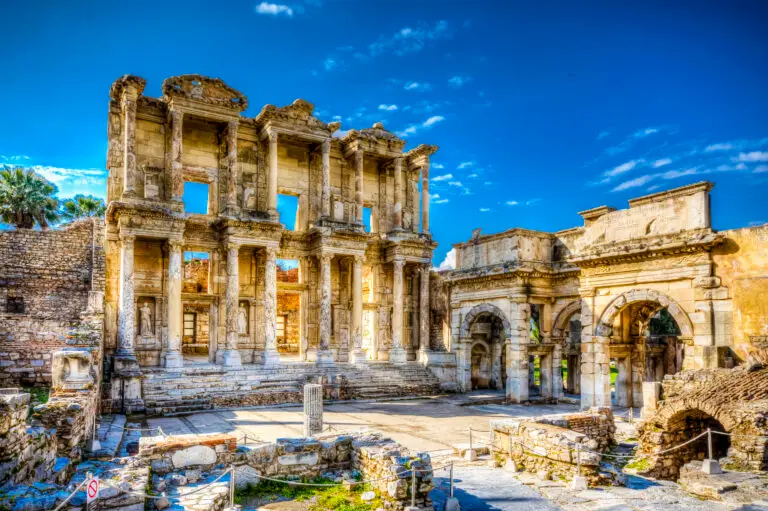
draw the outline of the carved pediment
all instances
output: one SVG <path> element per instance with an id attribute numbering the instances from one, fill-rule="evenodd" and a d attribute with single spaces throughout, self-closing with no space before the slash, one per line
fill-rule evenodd
<path id="1" fill-rule="evenodd" d="M 400 153 L 407 142 L 398 137 L 393 133 L 386 129 L 381 122 L 377 122 L 371 128 L 367 128 L 360 130 L 351 130 L 342 138 L 342 142 L 346 145 L 350 145 L 356 142 L 365 150 L 372 152 L 382 152 L 386 151 Z"/>
<path id="2" fill-rule="evenodd" d="M 166 102 L 173 98 L 178 97 L 229 108 L 242 112 L 247 108 L 247 98 L 240 92 L 226 84 L 223 80 L 194 74 L 176 76 L 168 78 L 162 84 L 163 96 Z"/>
<path id="3" fill-rule="evenodd" d="M 321 130 L 325 132 L 329 135 L 335 130 L 320 120 L 313 116 L 314 104 L 302 99 L 297 99 L 291 105 L 280 107 L 270 104 L 264 106 L 256 118 L 256 121 L 266 123 L 270 121 L 276 121 L 287 126 L 297 128 L 302 126 L 311 130 Z M 334 124 L 334 128 L 338 129 L 338 125 Z"/>

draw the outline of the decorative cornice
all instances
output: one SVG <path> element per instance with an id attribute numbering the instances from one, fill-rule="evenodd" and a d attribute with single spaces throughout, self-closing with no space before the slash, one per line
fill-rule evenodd
<path id="1" fill-rule="evenodd" d="M 189 74 L 170 77 L 163 81 L 162 88 L 164 101 L 169 102 L 175 97 L 227 108 L 240 112 L 244 111 L 247 107 L 248 103 L 246 96 L 228 85 L 222 80 L 218 78 L 212 78 L 196 74 Z"/>

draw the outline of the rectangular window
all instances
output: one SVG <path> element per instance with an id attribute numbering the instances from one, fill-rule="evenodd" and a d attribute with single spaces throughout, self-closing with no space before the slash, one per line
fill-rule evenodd
<path id="1" fill-rule="evenodd" d="M 183 284 L 182 291 L 185 293 L 208 293 L 208 283 L 210 268 L 210 255 L 206 252 L 190 252 L 184 252 L 183 271 Z"/>
<path id="2" fill-rule="evenodd" d="M 209 214 L 209 185 L 204 183 L 185 181 L 183 198 L 185 213 L 201 214 L 205 215 Z"/>
<path id="3" fill-rule="evenodd" d="M 371 224 L 372 220 L 372 209 L 369 207 L 363 207 L 363 221 L 365 232 L 372 232 Z"/>
<path id="4" fill-rule="evenodd" d="M 186 338 L 190 338 L 192 343 L 196 342 L 195 341 L 196 331 L 196 313 L 184 313 L 183 320 L 183 336 Z"/>
<path id="5" fill-rule="evenodd" d="M 276 337 L 279 339 L 285 339 L 285 327 L 287 320 L 287 316 L 283 315 L 278 315 L 276 319 Z"/>
<path id="6" fill-rule="evenodd" d="M 276 278 L 278 282 L 299 283 L 299 260 L 283 259 L 276 259 L 276 269 L 277 273 Z"/>
<path id="7" fill-rule="evenodd" d="M 286 230 L 298 230 L 297 228 L 299 197 L 291 195 L 278 194 L 277 199 L 277 208 L 279 215 L 280 222 L 285 225 Z"/>
<path id="8" fill-rule="evenodd" d="M 23 297 L 8 297 L 6 304 L 6 313 L 16 313 L 23 314 L 25 311 L 25 306 Z"/>

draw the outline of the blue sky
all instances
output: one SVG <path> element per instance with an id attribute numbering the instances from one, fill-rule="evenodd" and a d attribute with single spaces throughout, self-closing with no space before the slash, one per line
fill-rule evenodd
<path id="1" fill-rule="evenodd" d="M 574 2 L 388 1 L 302 0 L 189 2 L 162 7 L 158 2 L 3 2 L 0 11 L 4 24 L 0 61 L 6 71 L 0 85 L 0 163 L 35 166 L 58 185 L 62 198 L 80 192 L 103 196 L 108 92 L 113 79 L 128 72 L 148 78 L 147 95 L 159 96 L 162 79 L 176 74 L 197 73 L 220 77 L 249 97 L 248 115 L 255 115 L 264 103 L 287 104 L 300 97 L 315 103 L 317 116 L 326 121 L 342 120 L 342 130 L 367 127 L 379 121 L 408 140 L 407 149 L 425 142 L 441 146 L 432 164 L 432 231 L 440 245 L 434 260 L 439 264 L 452 244 L 467 239 L 475 226 L 491 233 L 515 226 L 552 231 L 581 224 L 575 212 L 604 204 L 625 208 L 628 198 L 705 179 L 717 182 L 713 195 L 714 228 L 723 229 L 768 222 L 768 29 L 768 5 L 764 2 Z"/>

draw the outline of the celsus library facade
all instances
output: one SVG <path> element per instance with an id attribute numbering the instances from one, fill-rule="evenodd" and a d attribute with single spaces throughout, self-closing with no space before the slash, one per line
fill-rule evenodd
<path id="1" fill-rule="evenodd" d="M 603 206 L 580 212 L 584 225 L 552 234 L 516 228 L 495 235 L 475 231 L 469 240 L 456 245 L 456 269 L 436 272 L 431 263 L 436 243 L 430 233 L 429 168 L 435 145 L 406 148 L 406 142 L 380 124 L 339 135 L 340 123 L 325 123 L 313 115 L 313 105 L 301 99 L 282 107 L 266 104 L 254 118 L 244 116 L 248 98 L 220 80 L 197 75 L 174 76 L 162 82 L 162 98 L 145 96 L 145 79 L 127 74 L 113 83 L 108 108 L 108 207 L 104 223 L 74 224 L 54 232 L 0 233 L 0 247 L 8 257 L 0 281 L 0 346 L 16 370 L 3 376 L 7 383 L 50 383 L 53 351 L 82 341 L 93 353 L 91 372 L 100 388 L 103 410 L 156 413 L 300 401 L 304 382 L 322 382 L 328 398 L 349 399 L 499 388 L 511 402 L 575 399 L 583 406 L 642 406 L 642 384 L 683 370 L 735 366 L 765 349 L 768 336 L 768 285 L 768 225 L 716 233 L 710 218 L 711 182 L 702 182 L 633 199 L 624 210 Z M 88 316 L 89 340 L 72 333 L 72 324 Z"/>

